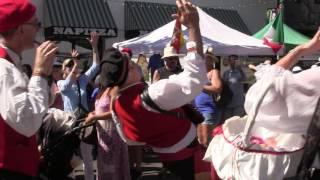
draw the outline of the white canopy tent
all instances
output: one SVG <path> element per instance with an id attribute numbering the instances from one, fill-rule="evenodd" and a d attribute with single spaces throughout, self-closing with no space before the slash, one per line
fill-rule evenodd
<path id="1" fill-rule="evenodd" d="M 250 36 L 233 29 L 225 25 L 212 17 L 199 8 L 198 9 L 200 20 L 200 25 L 203 41 L 204 47 L 213 47 L 216 55 L 228 55 L 232 54 L 243 55 L 274 55 L 273 51 L 267 46 L 263 44 L 263 41 Z M 169 23 L 145 35 L 118 43 L 114 43 L 113 47 L 117 48 L 121 48 L 126 47 L 131 48 L 134 54 L 137 54 L 142 52 L 146 54 L 150 54 L 154 52 L 162 52 L 163 48 L 169 44 L 174 29 L 175 21 Z M 187 32 L 186 27 L 182 27 L 185 37 L 187 37 Z"/>

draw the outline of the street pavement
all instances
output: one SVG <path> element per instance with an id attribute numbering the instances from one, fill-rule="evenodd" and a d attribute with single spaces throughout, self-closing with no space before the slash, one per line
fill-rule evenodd
<path id="1" fill-rule="evenodd" d="M 141 177 L 135 180 L 176 180 L 178 179 L 174 177 L 168 172 L 163 169 L 163 164 L 158 160 L 157 155 L 150 151 L 146 151 L 148 152 L 145 152 L 143 158 L 143 162 L 141 163 L 142 173 Z M 76 168 L 71 176 L 72 177 L 76 180 L 84 180 L 84 174 L 82 164 Z M 96 161 L 93 162 L 94 166 L 95 172 L 96 174 Z"/>

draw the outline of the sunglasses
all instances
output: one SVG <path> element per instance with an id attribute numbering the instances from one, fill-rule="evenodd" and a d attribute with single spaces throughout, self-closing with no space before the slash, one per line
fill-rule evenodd
<path id="1" fill-rule="evenodd" d="M 168 61 L 178 61 L 180 59 L 177 57 L 167 57 L 163 60 Z"/>
<path id="2" fill-rule="evenodd" d="M 28 23 L 23 23 L 27 25 L 31 25 L 37 28 L 41 28 L 42 24 L 41 22 L 32 22 Z"/>

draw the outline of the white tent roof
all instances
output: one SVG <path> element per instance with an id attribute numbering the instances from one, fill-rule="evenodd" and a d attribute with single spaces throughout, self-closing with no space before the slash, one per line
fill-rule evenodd
<path id="1" fill-rule="evenodd" d="M 214 53 L 217 55 L 228 55 L 232 54 L 243 55 L 274 55 L 273 51 L 267 45 L 263 45 L 263 41 L 250 36 L 233 29 L 225 25 L 207 14 L 202 10 L 198 7 L 198 11 L 200 19 L 200 27 L 204 46 L 210 46 L 214 48 Z M 125 41 L 113 44 L 113 47 L 120 48 L 127 47 L 131 48 L 134 54 L 137 54 L 142 52 L 146 54 L 156 52 L 162 52 L 163 48 L 169 44 L 174 29 L 175 21 L 169 23 L 145 35 Z M 182 27 L 185 36 L 186 38 L 187 31 L 185 27 Z"/>

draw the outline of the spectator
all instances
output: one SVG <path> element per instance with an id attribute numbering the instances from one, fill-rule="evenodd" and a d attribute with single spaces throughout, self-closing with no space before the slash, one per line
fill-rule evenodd
<path id="1" fill-rule="evenodd" d="M 58 48 L 54 43 L 47 41 L 41 44 L 36 50 L 34 64 L 34 68 L 30 80 L 27 77 L 22 71 L 21 58 L 23 51 L 34 47 L 34 40 L 36 35 L 40 28 L 40 23 L 35 14 L 37 8 L 28 0 L 0 0 L 0 36 L 1 40 L 0 47 L 0 138 L 0 180 L 32 180 L 37 173 L 40 156 L 37 145 L 36 134 L 42 123 L 42 119 L 47 111 L 49 102 L 49 89 L 47 79 L 51 72 L 53 61 Z"/>
<path id="2" fill-rule="evenodd" d="M 230 55 L 228 60 L 230 68 L 226 71 L 225 71 L 223 75 L 223 79 L 229 87 L 233 93 L 232 100 L 228 105 L 224 108 L 222 118 L 227 119 L 233 116 L 242 116 L 245 114 L 243 104 L 244 106 L 245 95 L 243 82 L 246 80 L 246 76 L 240 66 L 236 66 L 236 61 L 238 60 L 238 56 L 234 55 Z"/>
<path id="3" fill-rule="evenodd" d="M 130 61 L 133 55 L 132 50 L 129 48 L 124 48 L 120 51 L 123 53 L 127 56 L 128 56 L 129 60 L 130 58 Z"/>
<path id="4" fill-rule="evenodd" d="M 51 92 L 50 103 L 50 107 L 59 109 L 63 110 L 63 102 L 61 94 L 59 89 L 57 85 L 57 81 L 62 80 L 63 78 L 62 66 L 62 62 L 60 61 L 56 58 L 54 62 L 53 67 L 51 78 Z"/>
<path id="5" fill-rule="evenodd" d="M 162 58 L 164 61 L 164 67 L 162 67 L 156 70 L 153 77 L 153 82 L 156 82 L 161 79 L 165 79 L 169 78 L 170 75 L 177 74 L 181 72 L 182 72 L 182 70 L 179 61 L 179 56 L 174 47 L 170 46 L 164 48 L 164 54 L 162 57 Z"/>
<path id="6" fill-rule="evenodd" d="M 164 66 L 164 63 L 162 59 L 161 61 L 161 55 L 157 53 L 153 54 L 150 58 L 149 57 L 148 68 L 150 75 L 151 78 L 149 79 L 152 81 L 154 74 L 155 71 L 160 68 Z"/>
<path id="7" fill-rule="evenodd" d="M 128 152 L 128 148 L 126 144 L 122 141 L 119 135 L 116 130 L 115 124 L 112 120 L 110 109 L 110 103 L 109 88 L 107 88 L 100 86 L 100 89 L 97 95 L 95 103 L 95 111 L 90 113 L 86 119 L 87 124 L 92 122 L 97 121 L 96 127 L 98 135 L 97 154 L 97 165 L 98 175 L 97 180 L 104 180 L 108 179 L 119 180 L 130 180 L 130 173 Z"/>
<path id="8" fill-rule="evenodd" d="M 219 60 L 214 56 L 212 48 L 209 48 L 207 52 L 205 54 L 206 65 L 207 71 L 207 79 L 208 77 L 207 84 L 203 87 L 203 91 L 195 98 L 194 102 L 197 109 L 201 113 L 204 118 L 204 122 L 198 125 L 197 129 L 198 131 L 198 139 L 199 143 L 205 147 L 207 147 L 211 137 L 211 131 L 214 127 L 218 125 L 217 112 L 217 108 L 213 100 L 213 95 L 221 92 L 222 88 L 222 84 L 220 76 L 220 72 L 217 68 L 216 70 L 215 63 Z"/>
<path id="9" fill-rule="evenodd" d="M 143 54 L 139 54 L 138 58 L 137 63 L 140 67 L 144 78 L 143 77 L 144 81 L 149 81 L 148 68 L 148 64 L 146 56 Z"/>
<path id="10" fill-rule="evenodd" d="M 93 79 L 98 71 L 99 67 L 98 51 L 97 46 L 98 40 L 98 36 L 96 32 L 91 33 L 91 37 L 90 42 L 92 46 L 93 50 L 93 62 L 91 66 L 85 73 L 81 74 L 80 70 L 78 66 L 79 66 L 78 52 L 75 50 L 72 51 L 72 59 L 66 59 L 63 63 L 63 80 L 58 80 L 57 84 L 63 99 L 64 105 L 64 112 L 74 112 L 79 105 L 79 95 L 81 99 L 81 106 L 89 112 L 87 93 L 87 86 L 89 81 Z M 80 148 L 82 157 L 84 162 L 85 178 L 87 180 L 93 180 L 94 176 L 92 163 L 93 159 L 92 154 L 93 146 L 82 142 L 81 141 Z M 80 94 L 78 93 L 80 90 Z"/>

